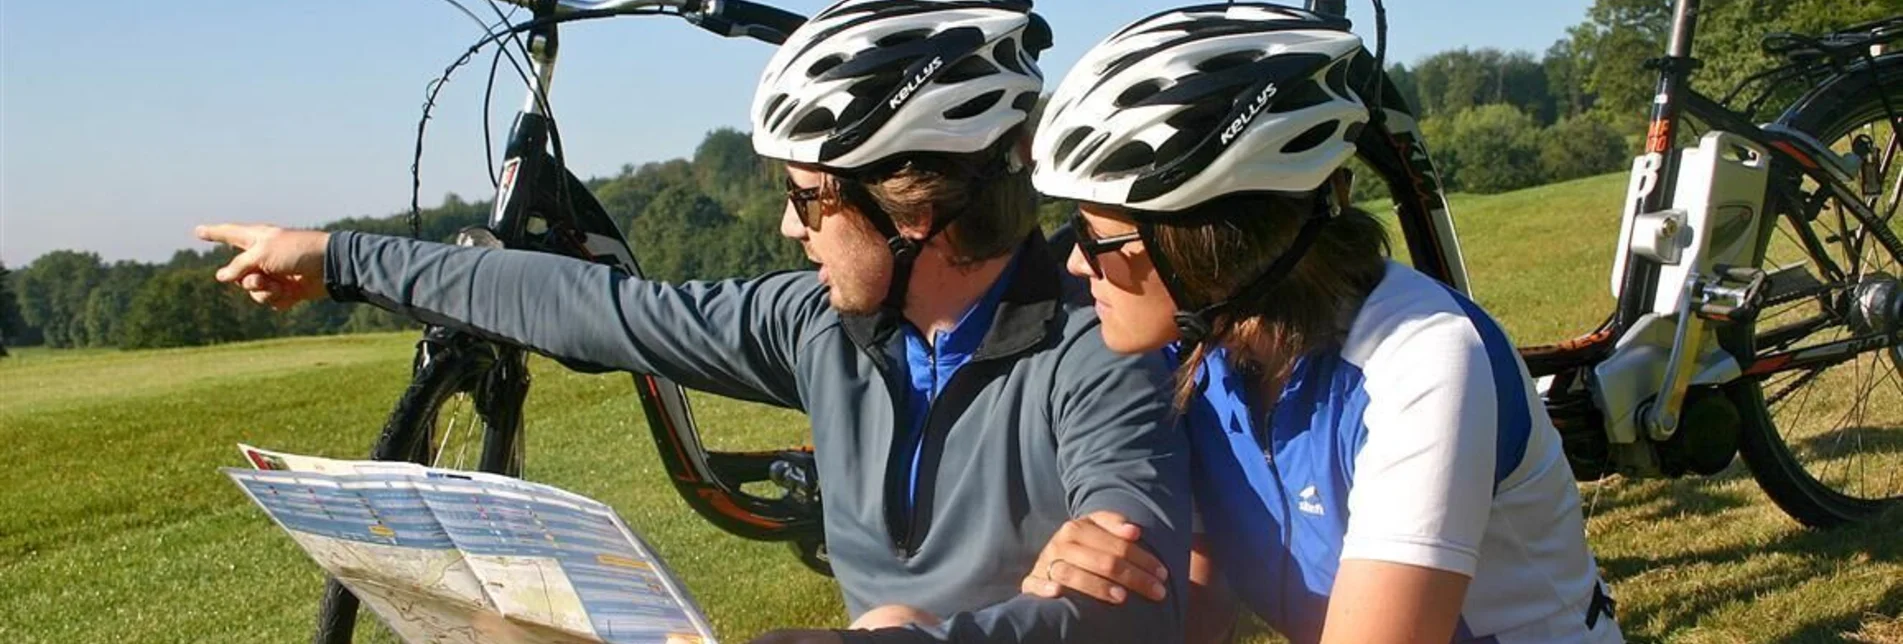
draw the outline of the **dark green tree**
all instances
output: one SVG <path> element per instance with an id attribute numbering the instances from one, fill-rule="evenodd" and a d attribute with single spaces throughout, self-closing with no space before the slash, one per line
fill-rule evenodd
<path id="1" fill-rule="evenodd" d="M 1539 166 L 1547 181 L 1562 181 L 1616 171 L 1628 167 L 1636 151 L 1629 146 L 1624 135 L 1593 115 L 1581 115 L 1566 119 L 1545 130 L 1539 138 Z"/>
<path id="2" fill-rule="evenodd" d="M 1545 122 L 1554 111 L 1544 65 L 1525 52 L 1504 52 L 1489 48 L 1474 50 L 1463 48 L 1438 53 L 1423 60 L 1412 72 L 1412 82 L 1415 86 L 1421 114 L 1427 116 L 1452 114 L 1481 105 L 1508 104 Z"/>
<path id="3" fill-rule="evenodd" d="M 123 346 L 124 320 L 131 307 L 132 302 L 145 283 L 156 271 L 155 266 L 131 261 L 119 261 L 106 268 L 100 282 L 89 294 L 84 309 L 83 321 L 87 336 L 94 346 Z"/>
<path id="4" fill-rule="evenodd" d="M 12 285 L 13 280 L 11 271 L 0 261 L 0 357 L 7 355 L 6 346 L 15 343 L 26 330 L 24 321 L 20 317 L 18 305 Z"/>
<path id="5" fill-rule="evenodd" d="M 1454 189 L 1486 194 L 1512 190 L 1537 185 L 1543 180 L 1539 165 L 1539 126 L 1533 118 L 1509 105 L 1488 105 L 1456 113 L 1450 117 L 1438 117 L 1422 122 L 1424 133 L 1432 144 L 1446 183 Z"/>
<path id="6" fill-rule="evenodd" d="M 1546 51 L 1542 64 L 1556 119 L 1564 119 L 1582 114 L 1591 108 L 1593 98 L 1586 88 L 1586 73 L 1590 71 L 1583 63 L 1570 38 L 1562 38 Z"/>
<path id="7" fill-rule="evenodd" d="M 730 128 L 719 128 L 708 133 L 696 149 L 692 163 L 696 184 L 701 192 L 715 199 L 731 212 L 739 212 L 749 206 L 750 197 L 773 190 L 773 181 L 777 176 L 759 156 L 754 153 L 750 135 Z"/>
<path id="8" fill-rule="evenodd" d="M 135 297 L 124 323 L 124 348 L 136 349 L 195 346 L 248 339 L 246 322 L 241 316 L 240 303 L 233 300 L 234 291 L 214 281 L 211 270 L 180 268 L 163 272 L 149 280 Z"/>
<path id="9" fill-rule="evenodd" d="M 686 186 L 673 186 L 659 193 L 634 223 L 629 233 L 630 240 L 639 255 L 643 270 L 653 278 L 666 281 L 679 281 L 712 276 L 722 268 L 720 257 L 709 249 L 717 249 L 725 234 L 724 228 L 735 219 L 716 202 Z"/>
<path id="10" fill-rule="evenodd" d="M 104 267 L 96 253 L 60 250 L 42 256 L 20 271 L 16 279 L 17 296 L 22 317 L 27 324 L 39 328 L 46 345 L 55 348 L 83 347 L 91 345 L 84 322 L 86 303 L 91 291 L 104 277 Z"/>
<path id="11" fill-rule="evenodd" d="M 1410 110 L 1417 115 L 1421 113 L 1421 102 L 1417 80 L 1414 73 L 1403 63 L 1396 62 L 1389 66 L 1387 73 L 1397 92 Z"/>

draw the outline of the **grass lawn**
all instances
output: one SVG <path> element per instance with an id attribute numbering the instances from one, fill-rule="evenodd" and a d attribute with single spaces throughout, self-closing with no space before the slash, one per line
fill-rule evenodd
<path id="1" fill-rule="evenodd" d="M 284 340 L 185 350 L 123 352 L 26 350 L 0 362 L 0 435 L 8 461 L 0 471 L 0 642 L 282 642 L 307 640 L 321 581 L 317 569 L 216 468 L 241 465 L 234 444 L 242 441 L 277 450 L 345 457 L 362 456 L 409 374 L 410 334 Z M 1593 513 L 1588 528 L 1602 568 L 1614 586 L 1627 638 L 1642 642 L 1838 641 L 1903 642 L 1903 514 L 1854 530 L 1807 532 L 1771 506 L 1739 466 L 1715 479 L 1668 482 L 1611 481 L 1582 487 Z M 722 534 L 692 515 L 666 482 L 625 375 L 583 376 L 537 359 L 529 407 L 528 477 L 597 498 L 616 507 L 686 578 L 726 641 L 739 642 L 773 626 L 842 624 L 843 611 L 832 581 L 804 571 L 783 546 L 747 542 Z M 1610 305 L 1606 277 L 1624 177 L 1606 176 L 1499 196 L 1457 198 L 1454 207 L 1478 297 L 1523 345 L 1559 340 L 1596 325 Z M 804 420 L 790 413 L 700 396 L 697 412 L 718 447 L 774 447 L 803 442 Z"/>

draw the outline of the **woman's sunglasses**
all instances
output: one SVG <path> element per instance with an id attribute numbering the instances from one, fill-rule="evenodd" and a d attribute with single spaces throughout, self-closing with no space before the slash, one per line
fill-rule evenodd
<path id="1" fill-rule="evenodd" d="M 816 187 L 800 187 L 790 176 L 785 178 L 786 197 L 804 226 L 817 231 L 819 222 L 815 220 L 820 213 L 813 204 L 819 200 L 820 190 Z"/>
<path id="2" fill-rule="evenodd" d="M 1085 259 L 1096 279 L 1106 279 L 1098 257 L 1099 255 L 1117 251 L 1129 244 L 1141 240 L 1141 234 L 1135 232 L 1103 238 L 1096 238 L 1080 210 L 1072 213 L 1071 226 L 1075 233 L 1077 247 Z"/>

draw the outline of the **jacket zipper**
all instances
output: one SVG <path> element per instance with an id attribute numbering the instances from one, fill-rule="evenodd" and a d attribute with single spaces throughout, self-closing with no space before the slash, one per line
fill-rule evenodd
<path id="1" fill-rule="evenodd" d="M 916 434 L 909 432 L 903 434 L 908 439 L 894 443 L 905 451 L 896 465 L 901 468 L 897 480 L 903 482 L 900 492 L 904 494 L 902 507 L 907 508 L 900 520 L 894 539 L 894 546 L 905 558 L 916 554 L 917 544 L 913 542 L 913 535 L 918 532 L 917 518 L 921 513 L 916 505 L 920 482 L 917 477 L 920 472 L 914 469 L 914 462 L 922 466 L 922 459 L 937 407 L 936 403 L 943 389 L 938 381 L 939 342 L 929 344 L 928 365 L 931 381 L 928 389 L 925 413 L 919 425 L 915 428 Z M 910 392 L 909 381 L 906 390 Z M 906 420 L 910 420 L 908 412 Z"/>

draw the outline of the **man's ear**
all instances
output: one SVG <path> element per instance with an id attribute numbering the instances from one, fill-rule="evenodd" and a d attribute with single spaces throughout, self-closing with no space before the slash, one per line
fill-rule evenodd
<path id="1" fill-rule="evenodd" d="M 919 205 L 923 212 L 918 221 L 908 224 L 894 222 L 902 235 L 910 239 L 916 240 L 924 238 L 929 233 L 932 222 L 936 221 L 935 207 L 930 203 Z M 942 232 L 939 237 L 934 239 L 934 242 L 943 237 Z"/>

